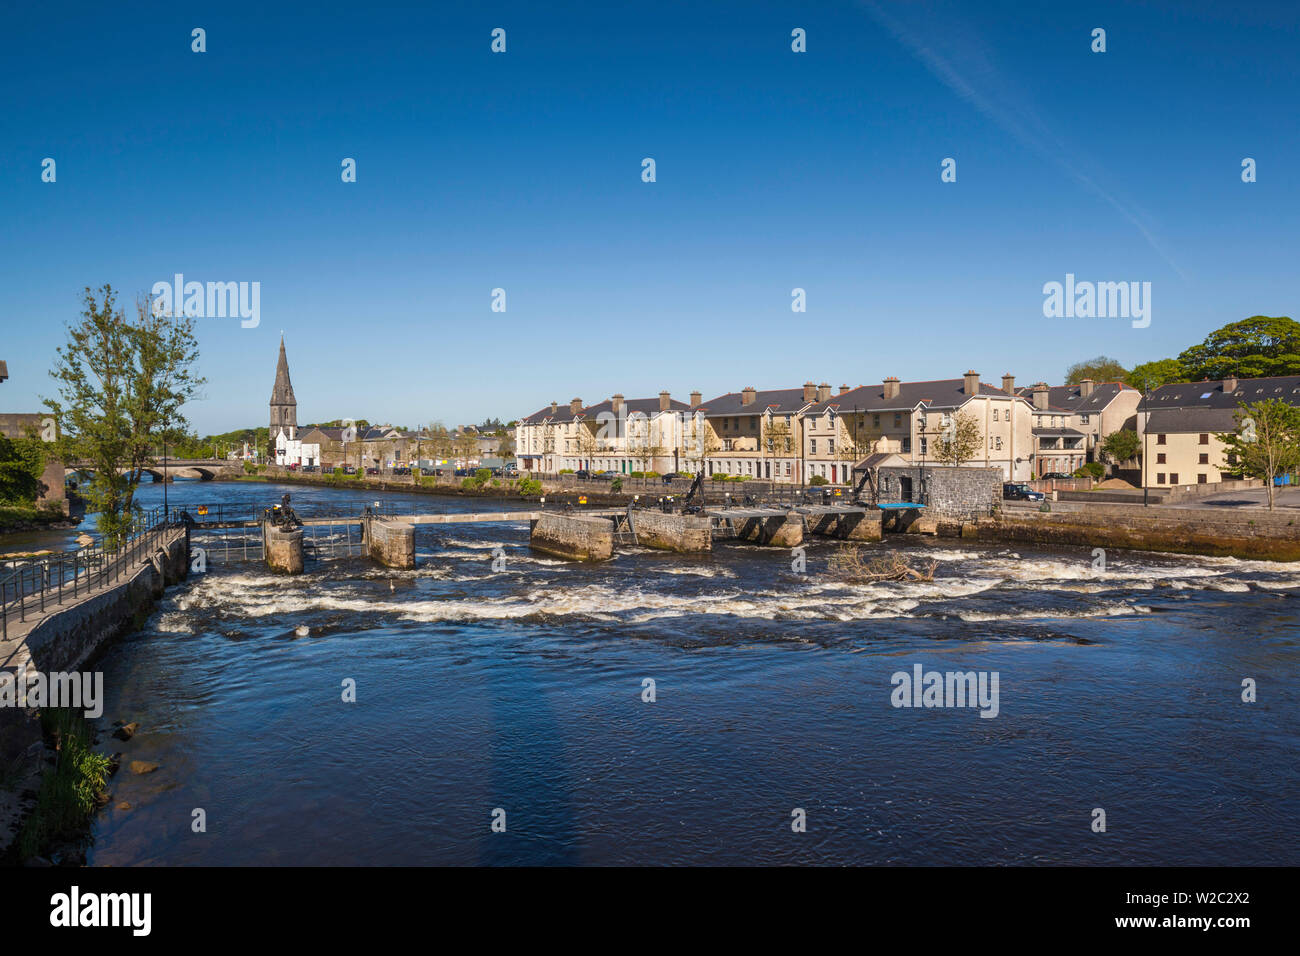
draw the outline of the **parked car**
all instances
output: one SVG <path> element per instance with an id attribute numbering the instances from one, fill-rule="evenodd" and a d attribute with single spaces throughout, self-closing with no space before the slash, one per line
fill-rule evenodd
<path id="1" fill-rule="evenodd" d="M 319 470 L 317 466 L 313 465 L 302 465 L 302 471 L 306 473 L 313 473 Z"/>
<path id="2" fill-rule="evenodd" d="M 665 485 L 671 484 L 674 479 L 689 477 L 675 472 L 671 472 L 661 476 L 662 480 Z"/>
<path id="3" fill-rule="evenodd" d="M 591 473 L 585 469 L 581 469 L 574 472 L 574 477 L 578 479 L 588 479 L 591 477 Z"/>
<path id="4" fill-rule="evenodd" d="M 617 475 L 616 471 L 606 470 L 597 473 L 592 476 L 593 480 L 606 481 L 612 481 Z"/>
<path id="5" fill-rule="evenodd" d="M 1003 483 L 1003 498 L 1011 500 L 1044 501 L 1045 497 L 1043 493 L 1032 489 L 1025 483 Z"/>
<path id="6" fill-rule="evenodd" d="M 1042 478 L 1046 480 L 1068 480 L 1073 478 L 1074 476 L 1066 473 L 1058 472 L 1043 474 Z"/>

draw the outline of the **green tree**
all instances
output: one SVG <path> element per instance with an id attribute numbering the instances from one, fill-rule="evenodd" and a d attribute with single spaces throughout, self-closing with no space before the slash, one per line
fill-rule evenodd
<path id="1" fill-rule="evenodd" d="M 984 439 L 978 421 L 974 415 L 966 412 L 960 412 L 943 429 L 935 444 L 935 459 L 941 463 L 959 466 L 975 458 L 982 449 Z"/>
<path id="2" fill-rule="evenodd" d="M 45 458 L 42 442 L 34 438 L 12 439 L 0 435 L 0 503 L 31 505 L 41 493 L 40 478 L 44 470 Z"/>
<path id="3" fill-rule="evenodd" d="M 1287 317 L 1272 317 L 1257 315 L 1241 321 L 1228 324 L 1211 334 L 1201 343 L 1185 350 L 1178 357 L 1185 369 L 1189 381 L 1219 380 L 1231 375 L 1244 378 L 1300 374 L 1300 324 Z"/>
<path id="4" fill-rule="evenodd" d="M 56 397 L 43 399 L 59 426 L 54 453 L 64 461 L 88 461 L 95 475 L 84 489 L 89 508 L 99 513 L 98 526 L 107 543 L 117 542 L 133 528 L 134 495 L 142 467 L 152 463 L 155 443 L 164 435 L 182 434 L 187 424 L 180 410 L 205 381 L 193 370 L 198 355 L 190 318 L 154 313 L 152 298 L 138 299 L 135 318 L 130 322 L 116 305 L 116 295 L 108 284 L 97 291 L 84 289 L 84 308 L 79 320 L 69 326 L 67 342 L 59 348 L 50 374 L 56 384 Z"/>
<path id="5" fill-rule="evenodd" d="M 1181 362 L 1175 358 L 1167 358 L 1142 363 L 1134 367 L 1128 374 L 1127 383 L 1138 389 L 1148 388 L 1154 389 L 1166 384 L 1189 381 L 1187 373 Z"/>
<path id="6" fill-rule="evenodd" d="M 1101 451 L 1111 462 L 1117 464 L 1137 458 L 1141 450 L 1141 440 L 1135 430 L 1120 429 L 1107 435 L 1101 443 Z"/>
<path id="7" fill-rule="evenodd" d="M 1248 477 L 1256 477 L 1264 479 L 1270 511 L 1274 508 L 1274 477 L 1300 467 L 1300 410 L 1279 399 L 1269 399 L 1256 403 L 1243 405 L 1234 413 L 1237 431 L 1216 435 L 1234 461 L 1233 469 Z"/>
<path id="8" fill-rule="evenodd" d="M 1084 379 L 1091 379 L 1095 382 L 1129 382 L 1129 373 L 1118 360 L 1101 354 L 1093 358 L 1073 364 L 1066 371 L 1066 384 L 1078 384 Z"/>

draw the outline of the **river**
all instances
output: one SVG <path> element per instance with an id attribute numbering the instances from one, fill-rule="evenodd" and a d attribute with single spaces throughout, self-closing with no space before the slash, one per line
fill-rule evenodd
<path id="1" fill-rule="evenodd" d="M 105 676 L 104 749 L 160 765 L 155 773 L 113 777 L 112 800 L 93 825 L 92 865 L 169 864 L 1300 864 L 1297 653 L 1300 565 L 1112 551 L 1101 574 L 1087 549 L 985 546 L 945 540 L 885 542 L 940 562 L 933 583 L 844 586 L 823 574 L 834 543 L 811 539 L 806 574 L 792 572 L 790 552 L 720 542 L 712 556 L 690 558 L 632 547 L 596 567 L 530 554 L 524 525 L 419 526 L 415 571 L 389 571 L 360 558 L 318 562 L 296 579 L 268 574 L 260 564 L 217 565 L 169 592 L 143 628 L 117 642 L 97 663 Z M 973 707 L 895 708 L 891 675 L 927 670 L 998 673 L 998 715 L 986 719 Z M 254 483 L 174 483 L 172 502 L 267 505 L 289 490 L 298 505 L 359 497 L 339 491 Z M 496 510 L 497 502 L 385 494 L 386 499 L 432 511 Z M 129 743 L 110 739 L 111 720 L 139 721 L 141 730 Z M 161 501 L 162 485 L 141 487 L 145 506 Z M 1242 702 L 1245 678 L 1257 682 L 1257 703 Z M 1093 832 L 1095 808 L 1105 811 L 1106 832 Z M 496 809 L 505 811 L 505 833 L 491 829 Z M 356 681 L 355 703 L 341 700 L 347 680 Z M 492 570 L 493 549 L 504 550 L 505 569 Z M 654 679 L 655 701 L 643 701 L 645 678 Z M 806 833 L 791 830 L 798 809 L 806 816 Z"/>

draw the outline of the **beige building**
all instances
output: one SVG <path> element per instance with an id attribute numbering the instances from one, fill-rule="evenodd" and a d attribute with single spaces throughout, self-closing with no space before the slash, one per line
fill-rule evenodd
<path id="1" fill-rule="evenodd" d="M 580 398 L 574 398 L 567 407 L 554 403 L 516 422 L 515 453 L 521 471 L 554 474 L 563 470 L 612 471 L 621 474 L 649 471 L 665 473 L 684 467 L 685 444 L 693 407 L 675 399 L 665 390 L 657 398 L 628 400 L 620 393 L 592 406 L 584 406 Z M 699 392 L 691 394 L 694 407 L 699 405 Z"/>
<path id="2" fill-rule="evenodd" d="M 934 463 L 942 438 L 962 415 L 974 420 L 979 430 L 979 452 L 964 466 L 1001 468 L 1007 481 L 1027 480 L 1032 467 L 1033 441 L 1029 403 L 1015 392 L 1013 376 L 1004 375 L 1002 389 L 981 382 L 978 372 L 968 371 L 962 378 L 905 383 L 894 377 L 886 378 L 881 384 L 848 389 L 804 409 L 804 481 L 818 475 L 832 483 L 849 483 L 855 462 L 872 454 L 895 454 L 912 464 Z"/>
<path id="3" fill-rule="evenodd" d="M 1034 476 L 1057 473 L 1071 474 L 1085 463 L 1099 460 L 1099 447 L 1105 437 L 1116 431 L 1135 427 L 1137 407 L 1141 400 L 1141 392 L 1121 383 L 1095 383 L 1088 378 L 1076 385 L 1052 386 L 1041 383 L 1018 392 L 1033 405 L 1035 446 L 1033 469 Z"/>
<path id="4" fill-rule="evenodd" d="M 707 478 L 717 474 L 792 483 L 800 481 L 803 438 L 803 410 L 816 403 L 818 396 L 829 397 L 829 385 L 816 386 L 809 381 L 801 388 L 758 390 L 752 387 L 719 396 L 692 409 L 697 417 L 688 424 L 689 470 L 703 469 Z"/>

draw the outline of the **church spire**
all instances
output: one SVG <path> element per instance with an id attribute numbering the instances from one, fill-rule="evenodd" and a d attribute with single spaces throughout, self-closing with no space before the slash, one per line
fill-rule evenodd
<path id="1" fill-rule="evenodd" d="M 270 402 L 270 433 L 273 440 L 279 431 L 284 430 L 287 437 L 292 437 L 296 429 L 296 400 L 290 379 L 286 352 L 282 332 L 274 386 Z"/>

